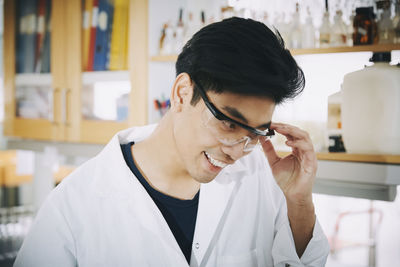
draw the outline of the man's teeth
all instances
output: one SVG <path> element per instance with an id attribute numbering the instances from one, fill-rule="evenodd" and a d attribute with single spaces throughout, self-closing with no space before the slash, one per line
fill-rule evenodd
<path id="1" fill-rule="evenodd" d="M 223 168 L 227 166 L 228 164 L 222 162 L 211 157 L 211 155 L 206 152 L 205 153 L 211 164 L 217 167 Z"/>

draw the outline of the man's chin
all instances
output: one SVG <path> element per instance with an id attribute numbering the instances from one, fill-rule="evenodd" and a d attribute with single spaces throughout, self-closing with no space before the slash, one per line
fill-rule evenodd
<path id="1" fill-rule="evenodd" d="M 216 176 L 217 175 L 204 175 L 200 176 L 199 175 L 195 176 L 192 176 L 194 180 L 195 180 L 200 183 L 205 184 L 206 184 L 214 180 Z"/>

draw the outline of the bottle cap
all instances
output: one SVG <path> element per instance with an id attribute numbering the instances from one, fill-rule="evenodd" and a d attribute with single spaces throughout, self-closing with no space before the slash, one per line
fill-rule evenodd
<path id="1" fill-rule="evenodd" d="M 374 16 L 373 9 L 373 7 L 358 7 L 360 8 L 356 8 L 356 14 L 365 15 L 370 15 Z"/>
<path id="2" fill-rule="evenodd" d="M 374 52 L 372 57 L 371 57 L 369 61 L 372 62 L 390 62 L 391 60 L 391 52 Z"/>

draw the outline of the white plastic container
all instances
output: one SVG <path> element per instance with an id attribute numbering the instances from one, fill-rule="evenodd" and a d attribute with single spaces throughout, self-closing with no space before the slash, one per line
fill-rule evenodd
<path id="1" fill-rule="evenodd" d="M 342 112 L 343 140 L 347 152 L 352 153 L 381 154 L 400 154 L 400 67 L 389 65 L 390 57 L 390 53 L 383 55 L 381 52 L 380 55 L 374 54 L 372 61 L 375 61 L 374 65 L 352 73 L 345 75 L 342 90 Z"/>

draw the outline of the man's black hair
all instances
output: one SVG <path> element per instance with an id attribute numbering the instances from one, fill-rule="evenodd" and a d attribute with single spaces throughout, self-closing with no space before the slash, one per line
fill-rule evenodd
<path id="1" fill-rule="evenodd" d="M 269 97 L 277 104 L 294 97 L 301 93 L 305 85 L 305 79 L 304 74 L 290 53 L 278 31 L 274 33 L 263 23 L 248 19 L 233 17 L 207 26 L 198 31 L 185 45 L 176 62 L 176 75 L 187 72 L 194 82 L 194 92 L 191 102 L 193 106 L 199 101 L 200 97 L 196 83 L 200 83 L 205 91 L 213 91 L 217 93 L 228 92 L 245 95 Z"/>

